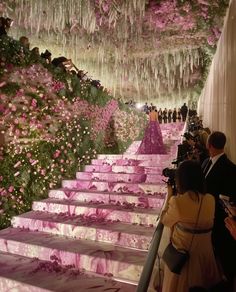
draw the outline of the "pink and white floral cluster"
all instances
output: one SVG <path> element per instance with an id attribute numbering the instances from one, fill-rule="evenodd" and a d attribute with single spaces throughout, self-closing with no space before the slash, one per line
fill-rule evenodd
<path id="1" fill-rule="evenodd" d="M 198 30 L 200 22 L 205 23 L 205 27 L 208 28 L 208 35 L 207 40 L 210 45 L 214 45 L 218 41 L 220 34 L 220 29 L 216 26 L 221 24 L 218 21 L 217 16 L 212 13 L 212 9 L 220 9 L 220 1 L 215 1 L 195 0 L 194 6 L 188 1 L 183 1 L 182 5 L 179 4 L 179 1 L 175 0 L 168 0 L 164 1 L 160 1 L 158 4 L 157 1 L 150 1 L 149 7 L 145 15 L 147 22 L 148 20 L 149 25 L 154 27 L 160 31 L 166 31 L 171 30 L 178 31 L 178 34 L 185 34 L 185 31 L 192 30 Z"/>
<path id="2" fill-rule="evenodd" d="M 9 77 L 8 82 L 14 82 L 23 85 L 27 85 L 29 88 L 31 92 L 37 92 L 37 86 L 39 86 L 44 87 L 48 94 L 49 93 L 59 92 L 60 90 L 65 88 L 65 84 L 57 80 L 54 80 L 52 74 L 45 68 L 41 65 L 37 64 L 34 64 L 30 66 L 31 67 L 14 69 L 11 73 Z"/>
<path id="3" fill-rule="evenodd" d="M 128 112 L 119 110 L 117 110 L 114 114 L 113 118 L 114 120 L 114 128 L 115 134 L 118 140 L 125 142 L 130 139 L 130 140 L 134 141 L 138 137 L 140 133 L 140 129 L 146 128 L 145 127 L 146 121 L 144 118 L 142 119 L 133 111 Z"/>
<path id="4" fill-rule="evenodd" d="M 13 97 L 4 93 L 0 95 L 0 108 L 1 110 L 0 123 L 5 132 L 5 137 L 14 143 L 22 139 L 33 137 L 42 140 L 50 140 L 54 138 L 56 131 L 60 128 L 61 124 L 69 121 L 75 118 L 79 119 L 82 116 L 91 121 L 93 133 L 96 136 L 100 131 L 104 131 L 111 117 L 118 107 L 117 100 L 110 100 L 106 106 L 102 107 L 88 103 L 87 101 L 76 97 L 72 102 L 64 97 L 59 97 L 56 93 L 65 87 L 64 83 L 54 80 L 50 72 L 40 65 L 34 65 L 28 68 L 15 69 L 4 77 L 9 82 L 17 83 L 20 88 Z"/>
<path id="5" fill-rule="evenodd" d="M 219 27 L 221 24 L 217 15 L 218 12 L 222 10 L 222 1 L 216 1 L 214 0 L 208 1 L 203 0 L 189 1 L 167 0 L 161 1 L 152 0 L 146 1 L 146 5 L 144 15 L 144 24 L 150 28 L 163 33 L 170 31 L 178 32 L 178 34 L 187 36 L 188 35 L 187 31 L 193 31 L 195 32 L 199 30 L 205 31 L 207 42 L 211 45 L 215 45 L 215 44 L 219 38 L 220 32 Z M 118 11 L 123 4 L 123 1 L 105 0 L 96 0 L 95 4 L 98 8 L 96 11 L 96 17 L 98 26 L 108 25 L 109 21 L 114 13 L 114 11 Z M 134 23 L 135 16 L 133 14 L 130 18 L 130 25 Z M 113 26 L 117 25 L 119 19 L 114 18 L 115 22 Z M 118 18 L 122 18 L 122 13 L 118 12 L 117 15 Z M 140 16 L 138 12 L 136 21 L 140 22 Z M 224 9 L 226 4 L 224 3 Z"/>

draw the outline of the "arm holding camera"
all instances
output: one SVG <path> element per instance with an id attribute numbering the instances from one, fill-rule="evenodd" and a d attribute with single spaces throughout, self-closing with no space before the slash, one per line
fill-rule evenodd
<path id="1" fill-rule="evenodd" d="M 227 217 L 225 220 L 225 225 L 226 227 L 229 231 L 234 239 L 236 240 L 236 223 L 235 219 L 231 218 L 232 217 Z"/>
<path id="2" fill-rule="evenodd" d="M 227 214 L 228 212 L 228 217 L 223 221 L 225 221 L 225 225 L 226 227 L 229 231 L 234 239 L 236 240 L 236 204 L 232 202 L 230 202 L 230 198 L 226 196 L 221 195 L 219 196 L 224 206 L 224 209 Z"/>

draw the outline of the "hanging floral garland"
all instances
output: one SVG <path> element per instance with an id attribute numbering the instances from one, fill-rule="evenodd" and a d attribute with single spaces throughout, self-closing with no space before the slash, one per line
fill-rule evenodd
<path id="1" fill-rule="evenodd" d="M 157 1 L 135 0 L 130 1 L 118 0 L 43 0 L 39 1 L 31 0 L 24 0 L 12 1 L 3 1 L 0 7 L 3 14 L 11 16 L 15 21 L 16 29 L 12 31 L 14 36 L 19 36 L 19 27 L 22 33 L 29 34 L 33 45 L 44 43 L 55 54 L 55 45 L 79 66 L 83 65 L 87 72 L 90 67 L 90 73 L 97 71 L 95 77 L 110 87 L 113 94 L 117 94 L 117 89 L 127 85 L 127 81 L 135 87 L 136 95 L 140 96 L 140 88 L 145 88 L 149 99 L 153 93 L 160 95 L 163 91 L 167 92 L 184 90 L 193 84 L 192 80 L 198 76 L 200 81 L 203 64 L 199 59 L 204 54 L 198 53 L 208 46 L 215 47 L 220 35 L 224 14 L 228 4 L 229 0 L 198 0 L 194 1 L 174 0 L 161 0 Z M 91 71 L 91 64 L 96 67 Z M 190 60 L 190 68 L 186 62 Z M 145 80 L 152 78 L 147 84 Z M 111 81 L 111 76 L 117 79 Z M 177 66 L 173 71 L 172 66 Z"/>

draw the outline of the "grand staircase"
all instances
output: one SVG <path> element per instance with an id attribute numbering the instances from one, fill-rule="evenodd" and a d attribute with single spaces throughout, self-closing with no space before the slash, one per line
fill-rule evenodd
<path id="1" fill-rule="evenodd" d="M 114 291 L 127 292 L 135 291 L 147 255 L 147 251 L 154 232 L 157 219 L 165 199 L 166 187 L 162 175 L 162 169 L 171 165 L 171 161 L 176 157 L 177 146 L 180 142 L 180 134 L 183 128 L 183 123 L 161 125 L 164 141 L 168 149 L 168 155 L 134 155 L 140 142 L 134 142 L 124 155 L 99 155 L 91 164 L 86 166 L 83 172 L 77 172 L 75 180 L 62 180 L 62 189 L 50 190 L 48 199 L 34 202 L 30 212 L 12 218 L 12 227 L 0 231 L 0 291 L 34 292 L 49 291 L 80 292 L 89 291 Z"/>

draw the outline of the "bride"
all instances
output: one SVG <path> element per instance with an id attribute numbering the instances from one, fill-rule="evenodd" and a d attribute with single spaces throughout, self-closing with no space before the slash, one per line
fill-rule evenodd
<path id="1" fill-rule="evenodd" d="M 163 142 L 162 135 L 159 123 L 158 122 L 158 115 L 156 111 L 155 110 L 155 106 L 152 106 L 151 110 L 149 114 L 149 123 L 145 131 L 144 137 L 138 149 L 136 154 L 166 154 L 166 151 Z"/>

